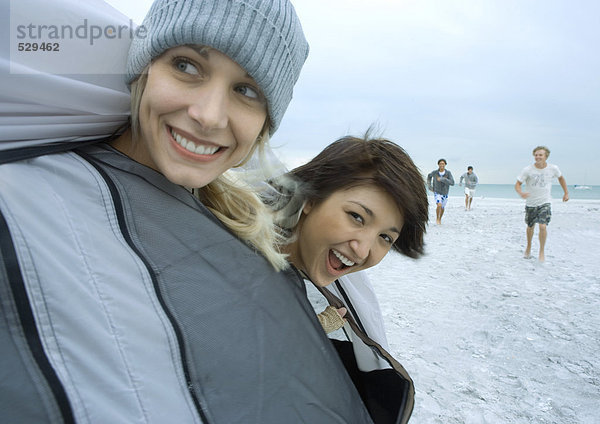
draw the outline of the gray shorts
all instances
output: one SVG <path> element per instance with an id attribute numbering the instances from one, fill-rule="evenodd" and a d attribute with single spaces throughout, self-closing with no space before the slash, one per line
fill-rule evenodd
<path id="1" fill-rule="evenodd" d="M 542 224 L 547 224 L 550 222 L 552 213 L 551 212 L 551 203 L 546 203 L 539 206 L 535 206 L 531 207 L 527 206 L 525 208 L 525 221 L 528 227 L 534 227 L 535 223 Z"/>

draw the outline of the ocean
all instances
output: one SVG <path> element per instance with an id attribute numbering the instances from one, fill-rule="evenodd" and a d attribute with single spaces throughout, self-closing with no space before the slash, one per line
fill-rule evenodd
<path id="1" fill-rule="evenodd" d="M 514 188 L 514 184 L 478 184 L 476 187 L 475 198 L 487 197 L 492 198 L 509 198 L 520 199 Z M 600 200 L 600 186 L 587 186 L 591 189 L 575 189 L 573 185 L 568 185 L 570 199 L 591 199 Z M 458 183 L 450 187 L 449 196 L 464 196 L 464 185 L 459 187 Z M 563 193 L 562 189 L 558 183 L 552 185 L 552 199 L 562 199 Z"/>

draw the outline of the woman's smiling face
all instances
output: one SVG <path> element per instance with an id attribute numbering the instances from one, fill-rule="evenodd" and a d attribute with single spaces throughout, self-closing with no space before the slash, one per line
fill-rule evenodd
<path id="1" fill-rule="evenodd" d="M 211 182 L 224 172 L 240 163 L 248 154 L 259 136 L 267 118 L 267 103 L 258 86 L 245 70 L 227 56 L 213 49 L 190 46 L 180 46 L 168 50 L 151 64 L 146 85 L 141 98 L 139 112 L 140 138 L 127 154 L 135 160 L 156 170 L 166 176 L 171 182 L 188 187 L 201 187 Z"/>
<path id="2" fill-rule="evenodd" d="M 295 266 L 306 273 L 315 284 L 322 286 L 328 285 L 342 275 L 371 267 L 380 262 L 390 249 L 399 236 L 403 223 L 402 215 L 392 197 L 379 187 L 372 185 L 361 185 L 336 191 L 325 200 L 315 205 L 306 205 L 296 231 L 297 238 L 289 247 L 290 259 Z"/>

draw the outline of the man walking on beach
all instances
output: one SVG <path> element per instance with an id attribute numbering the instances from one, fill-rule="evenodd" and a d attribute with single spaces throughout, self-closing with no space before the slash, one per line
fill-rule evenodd
<path id="1" fill-rule="evenodd" d="M 551 218 L 551 189 L 553 177 L 557 177 L 564 193 L 562 201 L 565 202 L 569 200 L 569 195 L 565 179 L 557 166 L 546 162 L 551 150 L 544 146 L 537 146 L 533 151 L 535 163 L 524 168 L 518 177 L 515 185 L 515 189 L 520 196 L 526 200 L 526 208 L 525 221 L 527 225 L 526 236 L 527 234 L 527 245 L 524 254 L 525 258 L 531 258 L 531 246 L 535 224 L 538 223 L 539 229 L 539 239 L 540 245 L 538 258 L 541 263 L 545 260 L 544 249 L 547 236 L 547 227 Z M 522 184 L 527 185 L 528 191 L 526 192 L 522 191 Z"/>
<path id="2" fill-rule="evenodd" d="M 455 183 L 451 172 L 445 168 L 447 163 L 445 159 L 438 159 L 438 168 L 430 173 L 427 177 L 427 185 L 430 191 L 434 191 L 434 197 L 436 205 L 436 224 L 441 225 L 441 221 L 448 198 L 449 187 Z"/>
<path id="3" fill-rule="evenodd" d="M 467 172 L 462 174 L 460 178 L 459 185 L 462 186 L 463 178 L 465 181 L 465 210 L 470 210 L 476 185 L 478 184 L 478 179 L 477 175 L 473 171 L 473 167 L 468 165 Z"/>

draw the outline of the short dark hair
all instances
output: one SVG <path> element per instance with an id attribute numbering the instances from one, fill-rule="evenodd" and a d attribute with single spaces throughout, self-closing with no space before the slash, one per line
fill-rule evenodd
<path id="1" fill-rule="evenodd" d="M 437 162 L 438 166 L 439 164 L 439 163 L 443 161 L 445 164 L 446 165 L 447 165 L 447 161 L 443 158 L 440 158 Z"/>
<path id="2" fill-rule="evenodd" d="M 468 165 L 467 170 L 473 170 L 473 166 L 469 166 Z"/>
<path id="3" fill-rule="evenodd" d="M 304 192 L 305 200 L 317 204 L 323 201 L 336 191 L 366 184 L 373 184 L 385 190 L 394 200 L 404 220 L 400 235 L 391 248 L 411 258 L 418 258 L 424 251 L 424 235 L 428 218 L 428 199 L 423 176 L 410 157 L 400 146 L 387 139 L 379 138 L 369 138 L 368 134 L 363 138 L 347 136 L 332 143 L 308 163 L 293 170 L 289 173 L 300 181 L 301 188 Z"/>

